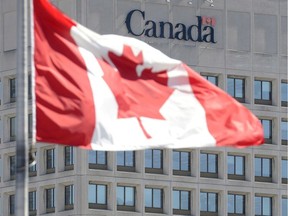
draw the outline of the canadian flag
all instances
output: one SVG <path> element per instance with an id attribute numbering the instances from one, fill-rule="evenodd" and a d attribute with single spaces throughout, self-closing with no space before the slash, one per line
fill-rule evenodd
<path id="1" fill-rule="evenodd" d="M 262 144 L 264 140 L 262 126 L 258 119 L 247 109 L 223 91 L 207 81 L 181 61 L 172 59 L 150 46 L 141 41 L 131 38 L 114 35 L 100 35 L 86 28 L 64 15 L 46 0 L 34 0 L 34 72 L 33 77 L 34 83 L 34 104 L 35 118 L 34 132 L 37 142 L 44 142 L 75 146 L 97 150 L 134 150 L 150 148 L 183 148 L 217 146 L 227 146 L 242 147 Z"/>

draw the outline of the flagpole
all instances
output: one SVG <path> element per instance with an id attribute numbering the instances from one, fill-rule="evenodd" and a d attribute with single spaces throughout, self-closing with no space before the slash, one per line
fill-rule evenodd
<path id="1" fill-rule="evenodd" d="M 28 216 L 28 92 L 27 88 L 28 82 L 28 47 L 27 49 L 28 41 L 28 30 L 27 23 L 28 11 L 28 0 L 18 0 L 17 3 L 17 70 L 17 90 L 16 121 L 17 125 L 16 130 L 16 191 L 15 216 Z"/>

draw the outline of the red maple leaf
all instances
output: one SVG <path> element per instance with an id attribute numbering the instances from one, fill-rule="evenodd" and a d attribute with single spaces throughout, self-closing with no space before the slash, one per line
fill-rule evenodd
<path id="1" fill-rule="evenodd" d="M 136 117 L 146 137 L 150 137 L 148 133 L 145 130 L 141 122 L 140 117 L 147 117 L 157 119 L 164 119 L 164 118 L 159 111 L 162 106 L 173 92 L 173 90 L 167 86 L 168 79 L 167 75 L 167 71 L 152 72 L 151 68 L 144 69 L 140 75 L 137 74 L 136 69 L 137 65 L 143 65 L 143 55 L 142 50 L 136 57 L 134 54 L 130 46 L 124 45 L 122 55 L 118 56 L 112 52 L 108 52 L 108 56 L 115 66 L 117 70 L 113 68 L 105 61 L 100 62 L 101 65 L 104 72 L 104 79 L 110 88 L 114 95 L 118 104 L 118 118 L 125 118 Z"/>

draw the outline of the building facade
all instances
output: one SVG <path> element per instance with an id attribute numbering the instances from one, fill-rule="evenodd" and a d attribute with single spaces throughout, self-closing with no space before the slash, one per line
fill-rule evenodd
<path id="1" fill-rule="evenodd" d="M 288 180 L 287 131 L 287 84 L 287 0 L 189 0 L 54 0 L 53 3 L 71 17 L 91 29 L 101 34 L 118 34 L 133 37 L 144 41 L 173 58 L 181 60 L 196 70 L 204 77 L 227 92 L 253 112 L 261 120 L 265 134 L 265 145 L 243 149 L 225 148 L 202 148 L 174 150 L 158 149 L 130 152 L 111 152 L 89 151 L 56 145 L 37 144 L 35 149 L 37 164 L 29 169 L 29 215 L 78 215 L 132 215 L 148 215 L 239 216 L 288 216 L 288 206 L 287 184 Z M 0 216 L 12 216 L 15 211 L 15 152 L 16 72 L 17 26 L 16 0 L 0 0 L 0 163 Z M 31 126 L 31 113 L 28 117 Z M 31 128 L 28 134 L 31 138 Z"/>

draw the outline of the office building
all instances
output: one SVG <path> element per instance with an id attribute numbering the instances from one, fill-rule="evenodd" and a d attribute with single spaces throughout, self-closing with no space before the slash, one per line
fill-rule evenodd
<path id="1" fill-rule="evenodd" d="M 196 148 L 176 150 L 158 149 L 129 152 L 110 152 L 90 151 L 57 145 L 37 144 L 35 149 L 37 164 L 29 168 L 29 215 L 53 215 L 66 216 L 70 215 L 137 216 L 187 215 L 200 216 L 287 216 L 288 206 L 287 184 L 288 180 L 287 131 L 288 126 L 287 111 L 288 98 L 287 93 L 287 0 L 124 0 L 53 0 L 54 4 L 76 21 L 101 34 L 118 34 L 132 37 L 142 40 L 173 58 L 180 59 L 198 72 L 208 80 L 227 92 L 254 113 L 262 123 L 265 135 L 265 145 L 243 149 L 227 148 Z M 15 153 L 16 73 L 17 25 L 16 0 L 0 0 L 0 164 L 0 216 L 12 216 L 15 211 Z M 31 92 L 28 99 L 31 106 Z M 29 125 L 31 125 L 31 115 L 29 115 Z M 32 133 L 30 126 L 29 133 L 30 138 Z"/>

